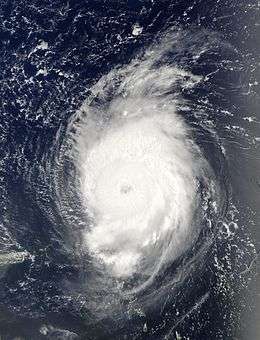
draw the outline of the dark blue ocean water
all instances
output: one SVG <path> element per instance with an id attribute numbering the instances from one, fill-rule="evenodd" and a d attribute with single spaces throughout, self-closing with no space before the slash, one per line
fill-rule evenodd
<path id="1" fill-rule="evenodd" d="M 165 0 L 115 1 L 92 0 L 88 1 L 0 1 L 0 210 L 0 254 L 25 254 L 22 260 L 10 260 L 10 264 L 3 263 L 0 268 L 0 339 L 112 339 L 251 339 L 257 339 L 255 324 L 259 294 L 256 289 L 259 245 L 260 241 L 259 224 L 260 220 L 259 209 L 260 168 L 259 147 L 260 142 L 259 85 L 260 46 L 259 41 L 259 4 L 255 1 L 216 0 L 207 2 L 202 0 L 182 1 Z M 197 264 L 196 273 L 179 285 L 173 295 L 170 288 L 166 298 L 142 313 L 129 314 L 126 305 L 122 305 L 120 313 L 100 318 L 93 314 L 88 303 L 93 297 L 87 297 L 81 285 L 89 279 L 85 269 L 86 264 L 78 249 L 81 227 L 77 222 L 81 212 L 80 200 L 73 186 L 76 171 L 68 159 L 62 157 L 68 123 L 90 93 L 90 88 L 99 78 L 115 68 L 124 66 L 171 29 L 184 31 L 183 38 L 167 56 L 181 67 L 206 80 L 195 89 L 181 89 L 184 98 L 189 100 L 191 109 L 205 112 L 204 118 L 180 111 L 187 123 L 195 128 L 194 137 L 215 170 L 223 192 L 222 221 L 215 221 L 218 232 L 203 264 Z M 200 123 L 213 127 L 216 135 L 207 134 Z M 201 244 L 206 236 L 201 234 Z M 202 51 L 204 44 L 208 49 Z"/>

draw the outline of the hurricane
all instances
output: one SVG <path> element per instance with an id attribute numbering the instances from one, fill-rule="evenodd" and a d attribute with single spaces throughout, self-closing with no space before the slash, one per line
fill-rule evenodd
<path id="1" fill-rule="evenodd" d="M 194 6 L 189 7 L 182 23 L 173 19 L 174 11 L 159 25 L 160 11 L 146 22 L 149 5 L 143 4 L 138 22 L 132 12 L 123 12 L 112 20 L 108 14 L 97 18 L 91 29 L 102 27 L 102 40 L 91 38 L 91 30 L 83 35 L 81 23 L 91 13 L 68 4 L 58 11 L 52 9 L 49 15 L 69 18 L 71 27 L 59 21 L 30 45 L 22 44 L 15 55 L 10 46 L 10 73 L 3 73 L 3 120 L 0 124 L 0 133 L 2 148 L 0 181 L 1 197 L 0 244 L 0 337 L 28 339 L 97 339 L 228 339 L 235 335 L 242 313 L 241 297 L 252 275 L 256 252 L 249 226 L 253 219 L 247 192 L 251 187 L 245 174 L 241 170 L 246 161 L 241 155 L 257 150 L 259 138 L 250 124 L 259 123 L 238 100 L 249 95 L 244 87 L 247 58 L 219 32 L 211 28 L 200 26 L 200 16 L 193 26 L 184 22 Z M 15 89 L 16 95 L 14 103 L 4 93 Z M 112 25 L 111 32 L 101 25 Z M 33 36 L 35 27 L 28 36 L 28 42 Z M 258 84 L 250 82 L 250 89 Z"/>
<path id="2" fill-rule="evenodd" d="M 64 131 L 64 140 L 61 151 L 73 165 L 76 179 L 77 193 L 82 204 L 80 215 L 82 227 L 80 231 L 80 250 L 88 264 L 86 267 L 91 279 L 87 276 L 83 285 L 91 302 L 91 311 L 98 318 L 111 318 L 110 312 L 117 315 L 124 304 L 137 298 L 150 309 L 156 301 L 150 296 L 160 292 L 164 296 L 167 291 L 164 287 L 166 283 L 174 287 L 177 275 L 184 283 L 198 262 L 202 263 L 216 236 L 218 219 L 223 215 L 228 204 L 228 186 L 217 178 L 225 173 L 216 173 L 208 156 L 194 138 L 195 128 L 190 126 L 180 112 L 182 108 L 187 111 L 190 104 L 182 95 L 181 91 L 186 88 L 191 89 L 199 85 L 204 79 L 180 67 L 167 56 L 175 47 L 176 41 L 182 39 L 185 33 L 173 29 L 129 63 L 109 72 L 90 88 L 88 97 L 70 119 Z M 223 159 L 221 148 L 216 148 L 216 158 Z M 106 299 L 99 298 L 100 294 L 106 294 Z M 92 302 L 90 296 L 95 296 Z M 68 181 L 75 181 L 72 177 Z"/>
<path id="3" fill-rule="evenodd" d="M 198 236 L 201 224 L 206 215 L 200 207 L 209 208 L 211 198 L 216 210 L 219 201 L 217 184 L 214 180 L 214 174 L 203 154 L 192 138 L 192 132 L 177 112 L 176 105 L 182 101 L 169 92 L 180 82 L 187 86 L 185 78 L 189 79 L 189 86 L 195 86 L 201 79 L 166 62 L 158 69 L 153 69 L 155 64 L 167 51 L 161 51 L 160 46 L 153 50 L 148 51 L 141 62 L 137 60 L 131 65 L 116 72 L 112 72 L 100 80 L 92 90 L 95 96 L 104 100 L 104 104 L 88 102 L 84 103 L 81 112 L 83 118 L 78 121 L 75 136 L 75 158 L 80 178 L 80 188 L 86 212 L 91 219 L 91 225 L 82 233 L 86 249 L 112 276 L 124 279 L 135 274 L 142 277 L 145 282 L 152 281 L 159 272 L 177 259 L 191 246 Z"/>

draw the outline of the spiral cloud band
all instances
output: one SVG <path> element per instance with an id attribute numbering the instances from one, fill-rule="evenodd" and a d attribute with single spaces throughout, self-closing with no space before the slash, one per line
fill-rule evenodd
<path id="1" fill-rule="evenodd" d="M 95 261 L 101 264 L 113 277 L 125 279 L 137 274 L 150 278 L 154 277 L 157 273 L 182 255 L 196 238 L 200 229 L 198 207 L 203 205 L 201 194 L 201 183 L 207 183 L 206 176 L 209 166 L 198 147 L 193 141 L 189 129 L 184 121 L 177 113 L 178 98 L 169 97 L 168 90 L 185 79 L 185 86 L 194 86 L 200 79 L 170 65 L 153 70 L 152 66 L 156 59 L 156 53 L 149 51 L 148 58 L 140 62 L 134 62 L 125 69 L 102 78 L 92 90 L 93 97 L 83 105 L 81 120 L 76 138 L 77 154 L 77 162 L 80 173 L 81 191 L 86 210 L 91 222 L 84 234 L 84 243 L 87 250 Z"/>

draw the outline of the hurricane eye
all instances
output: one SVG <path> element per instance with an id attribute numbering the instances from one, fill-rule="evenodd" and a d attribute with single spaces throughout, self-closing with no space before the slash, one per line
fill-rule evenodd
<path id="1" fill-rule="evenodd" d="M 126 185 L 122 185 L 120 189 L 120 191 L 122 194 L 126 194 L 130 193 L 133 189 L 130 185 L 124 184 Z"/>

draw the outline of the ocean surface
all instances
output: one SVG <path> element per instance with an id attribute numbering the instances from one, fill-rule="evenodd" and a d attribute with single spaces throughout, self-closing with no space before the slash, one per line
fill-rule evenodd
<path id="1" fill-rule="evenodd" d="M 254 0 L 245 1 L 225 0 L 206 1 L 198 0 L 136 0 L 42 1 L 0 0 L 0 325 L 0 338 L 6 340 L 76 339 L 89 340 L 143 339 L 214 340 L 256 340 L 260 338 L 259 317 L 260 181 L 260 3 Z"/>

